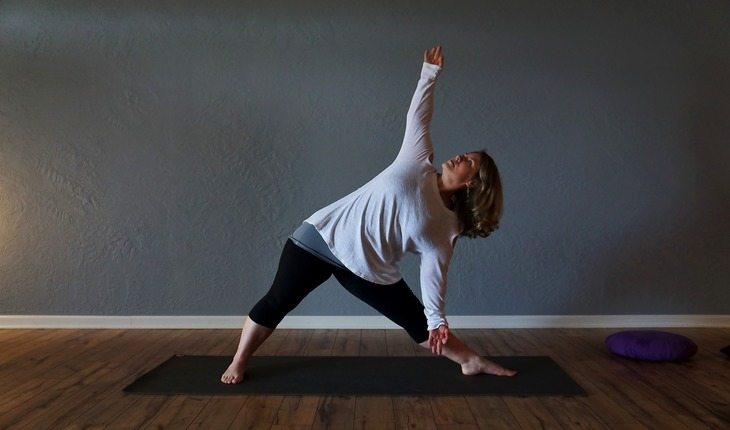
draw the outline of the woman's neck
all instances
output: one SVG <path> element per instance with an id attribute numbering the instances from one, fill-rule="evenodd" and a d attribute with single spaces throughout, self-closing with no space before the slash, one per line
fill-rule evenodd
<path id="1" fill-rule="evenodd" d="M 455 191 L 447 189 L 442 180 L 441 174 L 438 174 L 437 179 L 437 183 L 440 196 L 445 206 L 450 210 L 454 210 L 454 205 L 452 201 L 452 198 L 455 192 Z"/>

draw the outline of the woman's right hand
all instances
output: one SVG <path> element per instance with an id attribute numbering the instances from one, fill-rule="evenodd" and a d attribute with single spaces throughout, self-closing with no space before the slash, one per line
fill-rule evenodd
<path id="1" fill-rule="evenodd" d="M 442 48 L 440 45 L 436 45 L 429 50 L 424 51 L 424 62 L 431 64 L 438 65 L 439 67 L 443 67 L 444 61 L 442 54 Z"/>
<path id="2" fill-rule="evenodd" d="M 433 354 L 437 355 L 441 355 L 442 350 L 442 346 L 448 341 L 449 331 L 448 326 L 442 325 L 437 328 L 429 331 L 429 335 L 428 344 L 431 349 Z"/>

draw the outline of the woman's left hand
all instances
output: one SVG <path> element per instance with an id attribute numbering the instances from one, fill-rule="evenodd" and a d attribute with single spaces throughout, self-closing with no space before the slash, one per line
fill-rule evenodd
<path id="1" fill-rule="evenodd" d="M 429 338 L 428 343 L 431 349 L 433 354 L 437 355 L 441 355 L 442 347 L 447 341 L 449 334 L 449 330 L 446 325 L 442 325 L 437 328 L 429 331 Z"/>
<path id="2" fill-rule="evenodd" d="M 442 53 L 442 46 L 434 46 L 429 50 L 424 51 L 424 62 L 436 65 L 443 68 L 444 61 Z"/>

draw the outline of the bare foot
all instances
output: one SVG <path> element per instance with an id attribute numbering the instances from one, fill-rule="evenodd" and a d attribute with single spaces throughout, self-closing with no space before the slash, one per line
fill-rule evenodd
<path id="1" fill-rule="evenodd" d="M 221 377 L 221 382 L 228 384 L 237 384 L 243 381 L 244 374 L 245 368 L 245 364 L 241 362 L 234 359 L 227 369 Z"/>
<path id="2" fill-rule="evenodd" d="M 517 372 L 503 367 L 498 364 L 478 356 L 473 359 L 461 365 L 463 375 L 487 374 L 499 376 L 514 376 Z"/>

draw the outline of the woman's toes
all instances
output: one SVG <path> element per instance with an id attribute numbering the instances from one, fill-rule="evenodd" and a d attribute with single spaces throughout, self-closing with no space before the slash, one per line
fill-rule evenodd
<path id="1" fill-rule="evenodd" d="M 516 375 L 517 372 L 514 371 L 509 369 L 503 369 L 503 372 L 501 376 L 512 376 Z"/>

